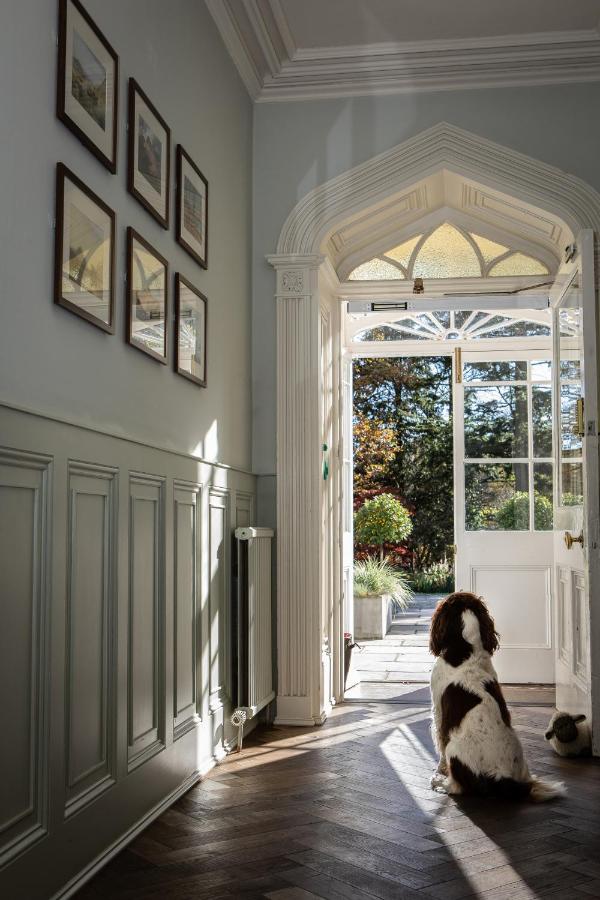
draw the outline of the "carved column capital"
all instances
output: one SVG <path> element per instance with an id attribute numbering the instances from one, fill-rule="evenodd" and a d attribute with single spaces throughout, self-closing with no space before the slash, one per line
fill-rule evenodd
<path id="1" fill-rule="evenodd" d="M 311 296 L 317 288 L 317 281 L 319 268 L 325 260 L 324 256 L 316 254 L 300 255 L 279 254 L 266 257 L 268 262 L 276 269 L 277 278 L 276 299 L 301 299 Z"/>

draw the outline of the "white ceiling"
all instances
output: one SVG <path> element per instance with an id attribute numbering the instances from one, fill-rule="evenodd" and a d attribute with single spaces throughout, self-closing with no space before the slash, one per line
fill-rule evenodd
<path id="1" fill-rule="evenodd" d="M 395 42 L 426 41 L 444 39 L 475 38 L 487 36 L 520 35 L 543 32 L 572 31 L 596 28 L 600 20 L 600 3 L 596 0 L 576 0 L 568 3 L 563 0 L 280 0 L 280 5 L 285 15 L 297 48 L 308 48 Z"/>
<path id="2" fill-rule="evenodd" d="M 301 99 L 421 90 L 440 90 L 467 87 L 557 83 L 600 80 L 600 0 L 397 0 L 205 0 L 252 97 L 258 101 Z"/>

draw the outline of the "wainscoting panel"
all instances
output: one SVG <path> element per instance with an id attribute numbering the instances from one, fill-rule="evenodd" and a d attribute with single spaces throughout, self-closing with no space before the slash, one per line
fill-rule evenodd
<path id="1" fill-rule="evenodd" d="M 201 486 L 175 482 L 174 487 L 174 645 L 174 689 L 173 722 L 175 739 L 186 733 L 196 723 L 197 692 L 201 690 L 197 672 L 197 648 L 201 645 L 200 622 L 200 570 L 199 565 L 201 548 L 200 541 Z"/>
<path id="2" fill-rule="evenodd" d="M 230 694 L 230 622 L 231 598 L 229 594 L 229 549 L 231 530 L 229 526 L 229 492 L 223 489 L 211 488 L 209 498 L 210 587 L 209 592 L 210 639 L 210 705 L 212 713 L 220 711 Z"/>
<path id="3" fill-rule="evenodd" d="M 0 896 L 37 900 L 65 900 L 128 841 L 224 755 L 235 736 L 229 724 L 232 525 L 254 515 L 255 478 L 245 472 L 0 404 L 0 559 L 0 708 L 9 738 L 0 742 L 0 766 L 4 776 L 0 793 Z"/>
<path id="4" fill-rule="evenodd" d="M 116 636 L 116 496 L 117 469 L 72 462 L 69 466 L 69 566 L 67 604 L 66 687 L 66 742 L 67 753 L 66 816 L 72 815 L 112 785 L 116 776 L 116 687 L 115 682 Z"/>
<path id="5" fill-rule="evenodd" d="M 128 675 L 128 765 L 130 770 L 146 761 L 164 747 L 165 653 L 164 562 L 164 482 L 160 477 L 132 474 L 130 480 L 129 646 Z"/>
<path id="6" fill-rule="evenodd" d="M 50 457 L 0 448 L 0 576 L 1 580 L 0 665 L 0 705 L 4 735 L 0 743 L 0 769 L 2 776 L 0 815 L 0 865 L 22 852 L 45 835 L 47 825 L 47 699 L 48 677 L 47 614 L 50 604 L 48 573 L 49 520 L 52 462 Z"/>

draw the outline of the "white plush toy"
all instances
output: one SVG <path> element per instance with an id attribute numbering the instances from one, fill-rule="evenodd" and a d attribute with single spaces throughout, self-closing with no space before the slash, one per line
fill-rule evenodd
<path id="1" fill-rule="evenodd" d="M 574 716 L 562 711 L 557 711 L 552 717 L 549 723 L 548 729 L 545 733 L 545 737 L 550 743 L 556 753 L 562 757 L 572 757 L 591 754 L 591 733 L 589 724 L 585 720 L 585 715 L 581 714 Z"/>

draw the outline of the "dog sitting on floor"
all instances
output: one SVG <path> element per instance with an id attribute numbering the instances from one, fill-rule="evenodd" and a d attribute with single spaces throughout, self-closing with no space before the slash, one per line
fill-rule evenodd
<path id="1" fill-rule="evenodd" d="M 436 658 L 431 675 L 433 710 L 432 732 L 440 759 L 437 771 L 432 780 L 432 788 L 439 792 L 451 794 L 474 794 L 515 799 L 547 800 L 565 794 L 564 786 L 557 782 L 545 782 L 530 774 L 519 739 L 511 726 L 511 718 L 491 660 L 492 655 L 499 645 L 494 623 L 483 600 L 472 593 L 455 592 L 439 603 L 432 618 L 429 649 Z"/>

